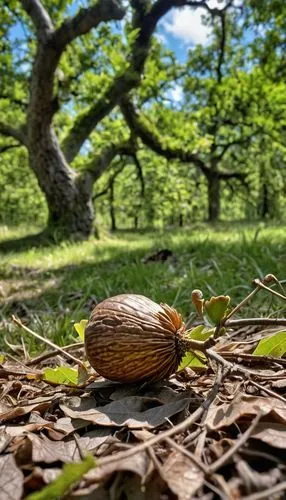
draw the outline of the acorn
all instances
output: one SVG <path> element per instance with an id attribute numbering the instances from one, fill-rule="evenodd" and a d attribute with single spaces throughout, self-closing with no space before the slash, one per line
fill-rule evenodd
<path id="1" fill-rule="evenodd" d="M 154 382 L 169 378 L 177 369 L 186 351 L 197 349 L 203 351 L 208 347 L 210 343 L 197 341 L 186 338 L 186 328 L 181 316 L 176 310 L 165 304 L 157 304 L 145 296 L 132 294 L 122 294 L 107 299 L 98 304 L 93 310 L 85 329 L 85 348 L 87 359 L 96 372 L 109 380 L 126 383 L 150 381 Z"/>

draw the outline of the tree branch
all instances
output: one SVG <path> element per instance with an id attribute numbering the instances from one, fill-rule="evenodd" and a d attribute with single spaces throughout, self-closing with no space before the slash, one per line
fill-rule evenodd
<path id="1" fill-rule="evenodd" d="M 209 179 L 213 174 L 212 170 L 207 165 L 199 156 L 191 152 L 182 150 L 181 148 L 174 148 L 169 146 L 163 145 L 158 135 L 149 130 L 143 121 L 139 117 L 130 100 L 129 101 L 126 97 L 121 99 L 120 104 L 121 110 L 128 125 L 132 133 L 136 136 L 140 137 L 143 143 L 156 153 L 164 157 L 169 160 L 178 160 L 184 163 L 191 163 L 197 167 Z M 226 180 L 234 178 L 244 182 L 247 175 L 239 172 L 219 172 L 215 172 L 215 174 L 219 179 Z"/>
<path id="2" fill-rule="evenodd" d="M 121 173 L 126 165 L 123 162 L 118 169 L 111 175 L 109 179 L 106 187 L 101 191 L 100 192 L 93 195 L 92 200 L 94 201 L 98 198 L 107 194 L 118 175 Z"/>
<path id="3" fill-rule="evenodd" d="M 20 144 L 16 143 L 18 144 L 13 144 L 5 145 L 0 147 L 0 154 L 1 154 L 11 149 L 20 147 Z"/>
<path id="4" fill-rule="evenodd" d="M 62 144 L 63 151 L 68 162 L 72 161 L 78 153 L 82 145 L 95 127 L 117 104 L 121 96 L 126 94 L 140 83 L 141 76 L 144 70 L 144 66 L 149 52 L 152 36 L 159 20 L 173 7 L 180 7 L 189 3 L 185 0 L 157 0 L 148 11 L 148 2 L 133 1 L 131 5 L 135 8 L 132 23 L 132 30 L 138 30 L 137 37 L 134 42 L 128 60 L 129 64 L 127 70 L 121 75 L 116 77 L 104 94 L 98 101 L 78 117 L 74 122 L 73 126 Z M 193 6 L 201 6 L 205 5 L 205 0 L 195 2 L 191 2 Z"/>
<path id="5" fill-rule="evenodd" d="M 54 30 L 53 24 L 50 17 L 48 13 L 42 4 L 40 0 L 20 0 L 22 5 L 24 9 L 31 19 L 35 27 L 38 39 L 42 40 L 46 40 L 48 36 Z"/>
<path id="6" fill-rule="evenodd" d="M 134 155 L 135 150 L 134 147 L 134 141 L 130 139 L 128 141 L 118 144 L 111 144 L 102 149 L 91 161 L 87 166 L 85 170 L 82 174 L 78 176 L 77 180 L 77 184 L 82 193 L 86 195 L 87 199 L 89 198 L 92 192 L 93 185 L 102 174 L 107 170 L 114 158 L 118 155 Z"/>
<path id="7" fill-rule="evenodd" d="M 162 144 L 159 137 L 154 132 L 150 131 L 140 118 L 134 108 L 131 102 L 126 98 L 122 98 L 120 102 L 121 111 L 132 133 L 141 138 L 144 144 L 156 153 L 164 157 L 169 160 L 176 159 L 174 160 L 179 160 L 185 163 L 192 163 L 200 169 L 206 176 L 209 172 L 209 169 L 201 159 L 196 155 L 190 152 L 184 151 L 179 148 L 173 148 Z"/>
<path id="8" fill-rule="evenodd" d="M 8 137 L 12 137 L 24 145 L 27 146 L 27 138 L 26 133 L 23 126 L 18 128 L 13 127 L 8 124 L 3 123 L 5 122 L 0 122 L 0 134 L 1 134 Z"/>
<path id="9" fill-rule="evenodd" d="M 54 33 L 54 40 L 57 47 L 61 47 L 63 51 L 67 44 L 71 43 L 75 38 L 87 33 L 93 28 L 97 27 L 99 23 L 112 20 L 120 20 L 124 17 L 125 9 L 120 4 L 120 0 L 99 0 L 94 6 L 80 9 L 78 13 L 72 18 L 65 21 Z"/>

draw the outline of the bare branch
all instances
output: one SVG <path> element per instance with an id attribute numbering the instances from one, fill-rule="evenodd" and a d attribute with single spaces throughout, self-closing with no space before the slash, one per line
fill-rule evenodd
<path id="1" fill-rule="evenodd" d="M 120 5 L 120 1 L 116 0 L 99 0 L 95 5 L 89 8 L 83 8 L 72 18 L 65 21 L 54 34 L 54 39 L 57 46 L 61 47 L 62 51 L 66 45 L 72 42 L 75 38 L 88 32 L 93 28 L 97 27 L 99 23 L 112 20 L 120 20 L 124 17 L 125 9 Z"/>
<path id="2" fill-rule="evenodd" d="M 0 134 L 1 134 L 8 137 L 12 137 L 24 145 L 27 146 L 27 139 L 25 131 L 23 127 L 16 128 L 4 123 L 5 122 L 0 122 Z"/>
<path id="3" fill-rule="evenodd" d="M 53 24 L 50 17 L 48 13 L 42 4 L 40 0 L 20 0 L 22 5 L 24 9 L 31 19 L 36 29 L 37 38 L 41 40 L 46 40 L 48 36 L 54 30 Z"/>

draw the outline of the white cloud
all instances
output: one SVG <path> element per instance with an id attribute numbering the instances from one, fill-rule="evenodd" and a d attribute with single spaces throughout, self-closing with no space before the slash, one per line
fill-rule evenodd
<path id="1" fill-rule="evenodd" d="M 186 7 L 179 10 L 175 10 L 171 13 L 170 20 L 164 22 L 163 25 L 166 31 L 171 34 L 175 37 L 180 39 L 186 44 L 197 44 L 195 43 L 205 44 L 207 43 L 207 39 L 210 32 L 210 28 L 203 25 L 201 17 L 202 13 L 201 9 L 193 10 L 190 8 Z"/>
<path id="2" fill-rule="evenodd" d="M 200 44 L 204 45 L 208 42 L 208 38 L 211 33 L 211 27 L 205 26 L 202 22 L 202 16 L 205 12 L 205 10 L 201 8 L 195 9 L 188 7 L 183 7 L 185 8 L 173 10 L 168 17 L 162 24 L 166 32 L 183 41 L 184 44 Z M 223 8 L 225 1 L 222 2 L 218 0 L 209 0 L 208 3 L 209 7 L 214 8 Z"/>
<path id="3" fill-rule="evenodd" d="M 183 97 L 183 91 L 181 86 L 177 84 L 169 91 L 171 99 L 172 99 L 177 103 L 181 101 Z"/>

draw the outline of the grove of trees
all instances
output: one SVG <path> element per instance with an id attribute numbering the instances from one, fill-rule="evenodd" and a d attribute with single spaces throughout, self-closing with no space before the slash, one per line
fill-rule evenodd
<path id="1" fill-rule="evenodd" d="M 0 22 L 0 222 L 13 223 L 31 221 L 45 224 L 49 232 L 58 228 L 63 234 L 87 237 L 93 232 L 96 218 L 109 219 L 112 230 L 119 225 L 138 228 L 161 224 L 188 224 L 195 220 L 283 218 L 286 206 L 286 51 L 286 7 L 281 0 L 220 0 L 99 0 L 95 1 L 47 0 L 10 0 L 2 2 Z M 172 9 L 199 9 L 210 32 L 208 43 L 186 47 L 184 60 L 180 60 L 161 37 L 162 23 Z M 179 99 L 174 99 L 174 90 L 179 91 Z"/>

